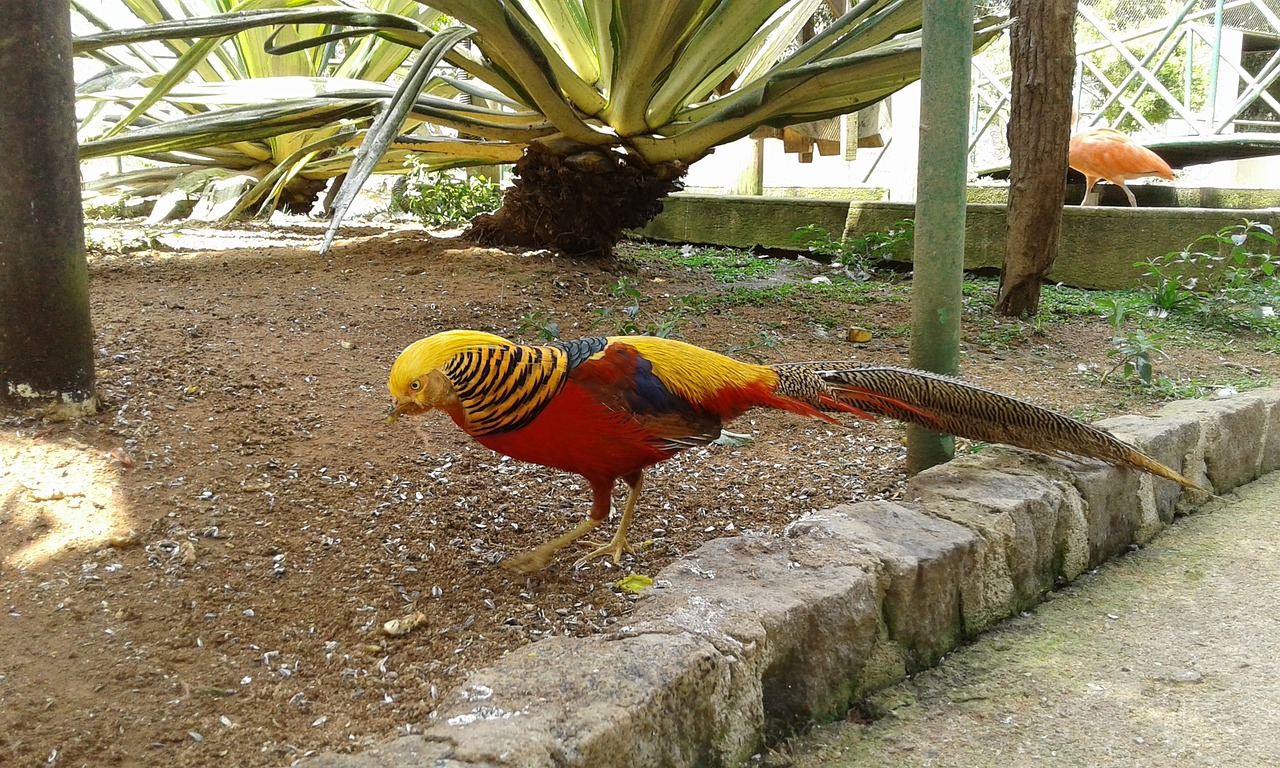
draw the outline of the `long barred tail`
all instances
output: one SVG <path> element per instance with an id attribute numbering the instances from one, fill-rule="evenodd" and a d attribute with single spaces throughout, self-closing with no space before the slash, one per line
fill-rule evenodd
<path id="1" fill-rule="evenodd" d="M 968 439 L 1007 444 L 1050 455 L 1088 457 L 1116 465 L 1132 467 L 1176 482 L 1186 488 L 1207 491 L 1177 472 L 1107 432 L 1057 412 L 945 376 L 915 369 L 887 366 L 863 366 L 845 361 L 772 365 L 779 376 L 778 394 L 801 400 L 823 410 L 878 414 Z"/>

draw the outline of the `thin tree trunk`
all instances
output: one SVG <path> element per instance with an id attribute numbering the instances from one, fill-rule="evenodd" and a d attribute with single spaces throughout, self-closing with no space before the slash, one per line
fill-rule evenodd
<path id="1" fill-rule="evenodd" d="M 1038 308 L 1041 282 L 1052 267 L 1055 258 L 1065 194 L 1069 144 L 1072 83 L 1075 66 L 1075 49 L 1073 31 L 1078 0 L 1012 0 L 1011 15 L 1018 17 L 1011 31 L 1012 94 L 1008 134 L 1011 156 L 1007 246 L 996 309 L 1000 314 L 1015 316 L 1034 314 Z"/>
<path id="2" fill-rule="evenodd" d="M 0 4 L 0 136 L 0 292 L 0 406 L 19 408 L 41 406 L 52 416 L 72 416 L 94 411 L 94 375 L 76 136 L 69 0 L 6 0 Z"/>

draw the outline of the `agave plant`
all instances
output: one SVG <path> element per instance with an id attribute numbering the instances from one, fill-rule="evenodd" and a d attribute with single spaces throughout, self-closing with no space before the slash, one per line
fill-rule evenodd
<path id="1" fill-rule="evenodd" d="M 306 210 L 330 178 L 347 173 L 362 136 L 396 88 L 387 82 L 415 51 L 436 36 L 430 28 L 443 20 L 442 14 L 413 0 L 372 0 L 360 12 L 334 0 L 316 0 L 303 10 L 290 0 L 122 0 L 105 4 L 72 0 L 73 12 L 102 33 L 77 38 L 76 53 L 99 59 L 107 68 L 77 89 L 84 117 L 80 128 L 82 160 L 128 154 L 155 161 L 145 168 L 106 176 L 88 183 L 89 190 L 125 189 L 140 195 L 162 194 L 155 215 L 160 218 L 179 200 L 196 197 L 201 218 L 233 217 L 255 206 L 262 212 L 279 207 Z M 327 39 L 335 29 L 366 22 L 378 23 L 389 31 L 385 37 L 366 36 L 341 46 Z M 379 157 L 376 170 L 401 170 L 408 148 L 401 146 Z M 145 26 L 115 32 L 124 18 Z M 461 160 L 466 152 L 456 152 L 450 157 Z M 493 157 L 491 146 L 480 157 Z M 290 46 L 303 39 L 307 46 Z"/>
<path id="2" fill-rule="evenodd" d="M 435 139 L 427 165 L 464 165 L 516 158 L 516 177 L 497 212 L 474 219 L 469 233 L 483 242 L 553 247 L 573 255 L 609 252 L 625 229 L 644 225 L 661 210 L 661 198 L 678 188 L 688 166 L 720 144 L 745 136 L 761 125 L 780 126 L 830 117 L 869 106 L 918 78 L 923 0 L 862 0 L 800 46 L 794 41 L 825 0 L 427 0 L 431 8 L 462 22 L 465 30 L 436 32 L 405 14 L 325 10 L 331 30 L 312 39 L 295 32 L 293 43 L 280 45 L 275 32 L 262 38 L 282 53 L 323 47 L 347 34 L 350 46 L 371 36 L 419 51 L 413 70 L 392 93 L 339 86 L 319 96 L 320 103 L 345 104 L 359 95 L 385 99 L 386 111 L 361 134 L 358 155 L 335 207 L 334 228 L 355 190 L 416 123 L 429 124 L 452 135 Z M 315 22 L 315 7 L 291 7 L 253 18 L 229 15 L 205 20 L 210 29 L 242 29 Z M 111 152 L 123 151 L 128 137 L 149 130 L 178 140 L 183 131 L 170 126 L 147 126 L 87 144 Z M 160 38 L 154 29 L 97 36 L 94 45 Z M 1001 32 L 1001 19 L 981 19 L 975 24 L 975 48 L 985 44 Z M 319 5 L 322 1 L 294 0 L 276 5 Z M 276 130 L 290 122 L 281 114 Z"/>
<path id="3" fill-rule="evenodd" d="M 432 5 L 477 30 L 473 38 L 486 67 L 477 78 L 526 110 L 546 118 L 555 130 L 530 142 L 500 211 L 474 220 L 470 233 L 483 242 L 514 244 L 553 244 L 568 252 L 594 253 L 611 249 L 625 228 L 642 226 L 661 210 L 661 198 L 677 188 L 689 165 L 720 144 L 745 136 L 761 125 L 781 126 L 849 113 L 882 99 L 919 78 L 922 0 L 862 0 L 800 46 L 793 43 L 823 0 L 658 0 L 626 2 L 607 0 L 431 0 Z M 981 46 L 998 34 L 999 20 L 983 20 L 975 31 L 975 43 Z M 485 135 L 481 126 L 468 131 Z"/>

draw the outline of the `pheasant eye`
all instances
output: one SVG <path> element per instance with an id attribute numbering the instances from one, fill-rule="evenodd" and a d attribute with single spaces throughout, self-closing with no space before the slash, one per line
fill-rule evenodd
<path id="1" fill-rule="evenodd" d="M 421 380 L 414 380 L 410 382 L 410 389 L 416 391 L 420 390 L 422 386 Z"/>

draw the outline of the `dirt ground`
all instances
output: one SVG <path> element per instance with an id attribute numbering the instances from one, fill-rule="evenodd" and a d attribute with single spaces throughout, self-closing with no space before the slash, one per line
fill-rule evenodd
<path id="1" fill-rule="evenodd" d="M 728 290 L 701 271 L 631 260 L 583 263 L 539 253 L 506 253 L 402 229 L 350 228 L 328 257 L 317 256 L 318 227 L 298 224 L 213 231 L 187 227 L 141 238 L 122 230 L 91 251 L 91 288 L 101 406 L 98 417 L 78 424 L 51 423 L 33 415 L 0 421 L 0 760 L 15 766 L 279 766 L 319 750 L 352 750 L 419 727 L 466 672 L 546 635 L 588 635 L 619 621 L 637 598 L 614 587 L 629 572 L 651 575 L 714 536 L 775 534 L 794 518 L 832 504 L 897 495 L 903 476 L 900 427 L 860 423 L 847 430 L 782 414 L 756 413 L 735 423 L 754 443 L 689 452 L 651 472 L 631 539 L 648 543 L 638 558 L 575 569 L 568 554 L 533 576 L 516 576 L 497 563 L 569 528 L 585 513 L 590 496 L 582 479 L 503 459 L 467 439 L 444 416 L 386 424 L 386 373 L 408 343 L 443 328 L 470 327 L 533 343 L 528 317 L 555 320 L 565 338 L 613 332 L 607 324 L 593 328 L 601 309 L 618 304 L 608 288 L 626 275 L 657 310 L 677 296 Z M 1111 329 L 1101 318 L 1012 328 L 1010 346 L 965 345 L 964 377 L 1065 411 L 1104 415 L 1147 408 L 1123 387 L 1098 387 Z M 909 306 L 900 300 L 856 306 L 816 299 L 811 309 L 875 331 L 874 341 L 854 346 L 786 303 L 713 311 L 680 324 L 683 339 L 723 352 L 768 331 L 776 343 L 753 350 L 766 361 L 820 359 L 905 363 Z M 1235 379 L 1244 367 L 1280 376 L 1280 360 L 1241 343 L 1231 353 L 1170 339 L 1165 346 L 1179 375 Z M 383 624 L 418 612 L 422 622 L 406 635 L 387 635 Z M 966 339 L 979 317 L 967 314 Z"/>

